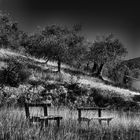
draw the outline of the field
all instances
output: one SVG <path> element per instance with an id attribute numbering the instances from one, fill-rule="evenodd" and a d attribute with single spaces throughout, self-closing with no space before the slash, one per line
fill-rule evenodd
<path id="1" fill-rule="evenodd" d="M 45 60 L 22 55 L 9 51 L 2 49 L 0 54 L 1 66 L 5 64 L 5 61 L 9 60 L 9 57 L 14 57 L 18 60 L 22 60 L 22 63 L 28 66 L 28 70 L 32 73 L 30 77 L 29 82 L 19 86 L 18 88 L 5 87 L 3 89 L 7 96 L 1 96 L 0 100 L 1 102 L 1 106 L 5 106 L 6 103 L 9 106 L 15 105 L 13 106 L 15 107 L 1 108 L 0 113 L 0 140 L 95 140 L 139 140 L 140 136 L 140 114 L 138 111 L 134 111 L 135 108 L 139 107 L 139 100 L 140 102 L 139 92 L 135 92 L 130 90 L 112 86 L 106 84 L 102 81 L 96 78 L 87 75 L 75 69 L 63 64 L 61 73 L 56 72 L 57 68 L 57 64 L 54 62 L 48 62 L 46 66 Z M 24 108 L 17 106 L 17 101 L 27 92 L 30 87 L 32 87 L 31 83 L 35 82 L 41 85 L 35 85 L 32 90 L 30 90 L 31 95 L 31 99 L 35 99 L 40 97 L 40 92 L 44 90 L 42 84 L 51 85 L 55 85 L 54 89 L 52 89 L 52 94 L 54 98 L 53 104 L 57 106 L 52 106 L 49 111 L 49 114 L 64 116 L 59 129 L 56 127 L 55 122 L 49 122 L 49 126 L 45 128 L 41 129 L 40 124 L 34 124 L 30 126 L 28 122 L 25 117 Z M 105 116 L 110 116 L 114 119 L 111 121 L 109 126 L 104 122 L 100 126 L 98 121 L 92 120 L 91 119 L 89 127 L 86 122 L 82 122 L 80 126 L 77 120 L 78 115 L 76 110 L 67 105 L 75 106 L 76 102 L 68 104 L 62 104 L 59 106 L 62 100 L 65 101 L 64 98 L 59 98 L 64 95 L 69 96 L 69 99 L 76 99 L 77 105 L 81 105 L 81 103 L 85 103 L 87 105 L 88 100 L 84 99 L 89 99 L 93 97 L 96 100 L 90 100 L 90 104 L 94 103 L 99 104 L 109 104 L 112 110 L 103 112 L 102 115 Z M 97 116 L 97 112 L 88 111 L 82 113 L 83 117 L 93 118 L 93 117 Z M 79 84 L 80 87 L 76 87 L 72 91 L 73 95 L 69 91 L 72 89 L 67 88 L 64 83 L 70 86 L 74 83 Z M 42 110 L 36 108 L 31 110 L 32 113 L 38 115 L 42 114 Z M 117 107 L 123 109 L 127 109 L 132 108 L 133 112 L 124 111 L 125 110 L 119 111 L 113 110 L 113 108 Z M 66 89 L 66 93 L 62 90 L 62 89 Z M 57 91 L 57 94 L 53 91 Z M 84 92 L 89 91 L 91 92 Z M 75 91 L 77 94 L 76 96 Z"/>
<path id="2" fill-rule="evenodd" d="M 113 111 L 103 112 L 104 117 L 105 116 L 113 116 L 114 118 L 111 122 L 109 127 L 105 122 L 101 125 L 99 125 L 99 123 L 95 121 L 91 121 L 89 127 L 86 122 L 82 122 L 81 126 L 78 124 L 77 117 L 77 111 L 75 110 L 70 110 L 66 108 L 58 108 L 60 109 L 54 108 L 50 108 L 49 112 L 51 113 L 49 114 L 59 114 L 63 116 L 64 118 L 59 129 L 55 126 L 55 122 L 52 121 L 47 128 L 43 128 L 42 131 L 39 125 L 40 124 L 34 124 L 30 126 L 25 118 L 24 109 L 14 108 L 10 108 L 8 109 L 2 109 L 0 113 L 0 139 L 3 140 L 40 140 L 38 139 L 45 140 L 94 140 L 92 139 L 99 140 L 139 140 L 140 134 L 140 114 L 133 113 L 129 112 L 126 113 Z M 91 118 L 97 115 L 96 112 L 92 112 L 88 111 L 90 112 L 84 112 L 83 115 L 84 116 Z M 41 113 L 41 111 L 32 109 L 31 111 L 32 113 L 36 113 L 36 111 Z"/>
<path id="3" fill-rule="evenodd" d="M 74 2 L 70 7 L 76 5 L 76 8 L 69 8 L 68 3 L 65 5 L 62 1 L 59 5 L 55 6 L 55 2 L 49 6 L 47 1 L 39 5 L 36 1 L 27 4 L 21 3 L 22 7 L 15 1 L 15 5 L 2 2 L 0 1 L 0 6 L 10 13 L 6 13 L 0 10 L 0 140 L 140 140 L 140 81 L 140 57 L 127 60 L 126 59 L 137 56 L 130 55 L 134 53 L 129 45 L 130 44 L 133 46 L 137 45 L 134 40 L 136 36 L 131 39 L 129 35 L 127 37 L 120 36 L 119 31 L 115 36 L 112 33 L 107 35 L 108 26 L 106 21 L 113 17 L 112 13 L 109 17 L 105 17 L 109 12 L 104 11 L 114 7 L 114 4 L 108 8 L 107 6 L 98 5 L 94 2 L 93 20 L 95 17 L 95 23 L 88 26 L 86 24 L 88 17 L 92 11 L 88 12 L 86 19 L 82 20 L 81 15 L 77 15 L 82 13 L 84 18 L 88 9 L 79 12 L 72 16 L 70 12 L 75 13 L 78 5 Z M 124 24 L 117 18 L 116 26 L 113 25 L 110 29 L 115 29 L 119 25 Z M 9 14 L 15 9 L 21 9 L 15 15 L 15 19 Z M 106 20 L 103 24 L 104 28 L 97 28 L 102 23 L 96 24 L 96 20 L 100 23 L 102 18 Z M 67 12 L 61 12 L 68 8 L 69 20 L 66 20 L 66 25 L 64 25 L 66 16 Z M 24 15 L 24 21 L 21 27 L 17 19 L 23 19 L 19 17 Z M 104 34 L 95 36 L 95 33 L 98 33 L 97 29 L 99 29 L 99 35 L 103 29 Z M 86 26 L 83 28 L 81 24 L 74 23 L 79 20 Z M 63 25 L 58 24 L 60 18 L 54 19 L 61 14 L 62 14 L 60 23 Z M 60 9 L 55 18 L 52 18 L 59 7 Z M 43 22 L 43 16 L 46 10 L 48 11 L 46 15 Z M 46 25 L 54 20 L 54 25 Z M 100 15 L 101 11 L 106 12 L 104 16 Z M 82 117 L 78 108 L 82 108 Z M 43 5 L 47 5 L 47 9 L 43 9 Z M 130 27 L 133 27 L 133 23 L 129 22 Z M 132 51 L 128 53 L 127 46 Z M 80 1 L 80 9 L 85 7 L 82 6 Z M 31 18 L 32 28 L 29 24 Z M 33 19 L 39 17 L 39 21 Z M 27 15 L 28 22 L 26 22 L 26 13 Z M 27 7 L 24 14 L 24 7 Z M 98 12 L 101 18 L 98 19 Z M 8 9 L 6 10 L 6 5 L 8 5 Z M 15 7 L 9 8 L 10 5 Z M 71 25 L 70 21 L 75 24 Z M 40 25 L 34 28 L 39 23 Z M 41 6 L 40 9 L 36 7 Z M 83 111 L 84 110 L 91 110 L 89 111 Z M 52 10 L 50 12 L 50 6 Z M 33 16 L 29 18 L 32 14 Z"/>

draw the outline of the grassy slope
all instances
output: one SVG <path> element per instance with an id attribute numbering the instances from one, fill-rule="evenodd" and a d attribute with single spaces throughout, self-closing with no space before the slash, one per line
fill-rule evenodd
<path id="1" fill-rule="evenodd" d="M 45 63 L 45 59 L 37 59 L 32 57 L 28 57 L 24 55 L 7 50 L 1 49 L 0 52 L 0 61 L 3 62 L 3 58 L 8 59 L 10 58 L 8 57 L 13 57 L 15 58 L 24 60 L 24 62 L 29 64 L 32 68 L 39 69 L 42 71 L 47 72 L 51 72 L 50 71 L 54 72 L 57 71 L 57 63 L 53 62 L 48 62 L 47 66 Z M 107 85 L 100 80 L 96 78 L 90 77 L 87 75 L 83 75 L 83 73 L 79 72 L 80 73 L 73 76 L 72 75 L 73 80 L 77 80 L 80 84 L 85 85 L 103 90 L 107 90 L 115 92 L 118 94 L 127 96 L 140 95 L 140 93 L 138 92 L 131 91 L 127 89 L 124 89 L 116 87 L 109 85 Z M 75 72 L 75 69 L 70 67 L 66 65 L 62 65 L 62 74 L 64 79 L 65 77 L 65 80 L 71 80 L 71 75 L 74 70 Z M 1 63 L 1 66 L 2 64 L 4 63 Z M 48 73 L 50 74 L 52 73 Z M 55 78 L 54 79 L 55 81 Z"/>

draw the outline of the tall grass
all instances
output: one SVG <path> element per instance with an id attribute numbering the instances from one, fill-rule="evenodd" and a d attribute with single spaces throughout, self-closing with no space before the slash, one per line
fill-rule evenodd
<path id="1" fill-rule="evenodd" d="M 102 116 L 113 116 L 114 118 L 111 122 L 109 127 L 105 122 L 100 125 L 99 124 L 99 123 L 95 121 L 91 121 L 89 127 L 86 122 L 82 122 L 81 125 L 78 123 L 77 118 L 77 111 L 75 110 L 70 110 L 63 108 L 58 109 L 50 108 L 49 111 L 50 114 L 59 114 L 63 117 L 63 121 L 61 123 L 60 128 L 57 128 L 55 122 L 49 122 L 49 126 L 45 128 L 41 129 L 40 125 L 39 124 L 35 124 L 29 125 L 28 121 L 26 120 L 24 110 L 22 109 L 17 109 L 12 108 L 8 109 L 2 109 L 0 112 L 0 140 L 95 140 L 139 140 L 140 136 L 140 117 L 136 115 L 132 115 L 124 113 L 118 113 L 115 111 L 109 112 L 103 112 Z M 91 118 L 97 115 L 97 114 L 98 113 L 89 111 L 90 112 L 83 112 L 82 115 Z M 36 109 L 30 109 L 34 112 L 33 113 L 37 112 Z M 41 114 L 41 109 L 40 112 Z"/>

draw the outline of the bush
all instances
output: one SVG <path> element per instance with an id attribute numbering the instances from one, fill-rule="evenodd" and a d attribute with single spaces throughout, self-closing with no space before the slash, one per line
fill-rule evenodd
<path id="1" fill-rule="evenodd" d="M 0 84 L 3 88 L 3 86 L 18 87 L 21 84 L 25 82 L 26 82 L 30 75 L 30 72 L 28 71 L 27 70 L 23 65 L 15 60 L 12 60 L 8 62 L 6 67 L 3 67 L 1 71 L 0 69 Z"/>
<path id="2" fill-rule="evenodd" d="M 137 110 L 139 109 L 139 105 L 134 101 L 130 100 L 131 99 L 126 99 L 123 97 L 119 95 L 115 94 L 111 91 L 103 91 L 100 89 L 96 89 L 92 88 L 91 91 L 91 93 L 90 93 L 88 101 L 90 105 L 91 105 L 95 103 L 96 106 L 103 107 L 110 107 L 110 109 L 126 110 Z M 136 98 L 132 99 L 134 100 Z"/>
<path id="3" fill-rule="evenodd" d="M 134 95 L 133 100 L 133 101 L 140 102 L 140 95 Z"/>
<path id="4" fill-rule="evenodd" d="M 104 107 L 108 105 L 108 101 L 109 101 L 108 97 L 103 96 L 101 93 L 102 92 L 100 89 L 95 89 L 95 88 L 93 88 L 91 89 L 91 94 L 89 95 L 89 100 L 91 100 L 90 102 L 94 102 L 96 104 L 96 106 L 99 106 L 99 107 Z M 91 99 L 92 99 L 92 100 Z"/>
<path id="5" fill-rule="evenodd" d="M 84 99 L 82 96 L 86 96 L 88 92 L 88 90 L 79 86 L 79 84 L 75 82 L 76 83 L 70 83 L 66 85 L 66 87 L 68 91 L 67 95 L 68 94 L 67 96 L 68 100 L 68 101 L 74 105 L 76 101 L 77 103 L 77 100 L 80 100 L 81 102 L 85 100 Z"/>

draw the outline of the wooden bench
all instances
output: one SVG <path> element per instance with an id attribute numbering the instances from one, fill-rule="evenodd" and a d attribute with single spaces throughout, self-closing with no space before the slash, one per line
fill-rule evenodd
<path id="1" fill-rule="evenodd" d="M 45 123 L 45 126 L 48 126 L 48 121 L 51 120 L 56 120 L 57 121 L 57 125 L 59 128 L 60 124 L 60 120 L 61 120 L 64 118 L 60 116 L 55 115 L 57 116 L 53 115 L 48 115 L 48 112 L 47 107 L 52 105 L 49 103 L 25 103 L 25 108 L 26 118 L 31 122 L 40 122 L 42 127 Z M 43 107 L 44 111 L 44 116 L 30 116 L 30 112 L 29 107 Z"/>
<path id="2" fill-rule="evenodd" d="M 102 110 L 106 110 L 106 108 L 92 107 L 79 107 L 77 108 L 78 112 L 78 120 L 80 124 L 82 120 L 83 121 L 87 121 L 89 126 L 89 122 L 92 120 L 98 120 L 100 125 L 101 123 L 102 125 L 102 121 L 107 121 L 108 126 L 110 122 L 113 118 L 114 117 L 102 117 L 101 112 Z M 82 116 L 81 111 L 84 110 L 82 111 L 87 110 L 97 110 L 98 112 L 98 117 L 91 118 L 91 119 L 83 117 Z"/>

